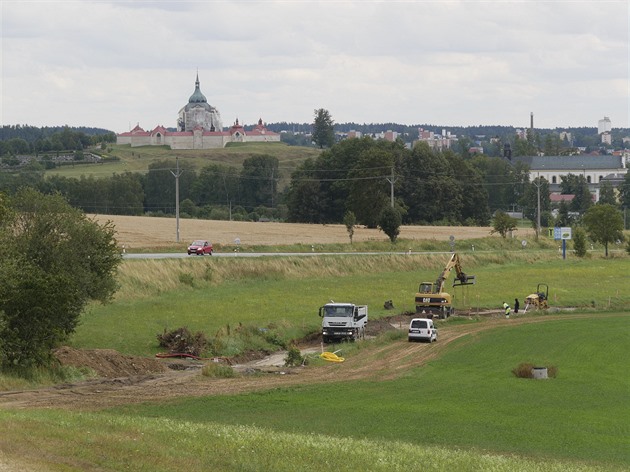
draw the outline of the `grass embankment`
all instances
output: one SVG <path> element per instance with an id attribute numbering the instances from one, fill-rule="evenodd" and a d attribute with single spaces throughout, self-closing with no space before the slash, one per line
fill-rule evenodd
<path id="1" fill-rule="evenodd" d="M 630 421 L 626 363 L 630 354 L 629 317 L 611 313 L 592 318 L 579 318 L 503 328 L 466 337 L 448 347 L 443 356 L 397 380 L 380 382 L 343 381 L 343 376 L 324 385 L 292 387 L 231 397 L 218 396 L 86 413 L 49 410 L 0 410 L 0 450 L 36 470 L 240 470 L 356 470 L 379 471 L 405 470 L 465 471 L 482 470 L 505 471 L 603 471 L 626 470 L 630 467 Z M 510 371 L 522 361 L 558 367 L 558 378 L 541 381 L 515 378 Z"/>
<path id="2" fill-rule="evenodd" d="M 123 263 L 120 273 L 121 289 L 114 303 L 105 306 L 95 305 L 83 318 L 72 343 L 75 347 L 115 349 L 127 354 L 152 355 L 158 351 L 156 334 L 185 326 L 194 331 L 202 331 L 209 337 L 219 336 L 222 340 L 216 355 L 234 355 L 248 349 L 277 349 L 279 340 L 282 344 L 320 330 L 321 322 L 317 314 L 318 307 L 330 300 L 368 304 L 371 318 L 413 311 L 415 293 L 420 281 L 434 281 L 449 258 L 446 254 L 432 255 L 403 255 L 258 258 L 198 258 L 163 260 L 128 260 Z M 511 302 L 518 297 L 524 309 L 524 298 L 535 290 L 539 282 L 550 285 L 550 307 L 577 307 L 587 309 L 629 309 L 630 259 L 558 260 L 558 254 L 541 252 L 531 253 L 479 253 L 463 255 L 464 272 L 477 276 L 477 285 L 452 288 L 447 281 L 448 290 L 455 295 L 455 307 L 459 310 L 499 309 L 503 301 Z M 243 337 L 238 332 L 240 325 L 256 328 Z M 384 301 L 392 299 L 396 310 L 388 311 L 383 308 Z M 263 337 L 252 336 L 259 328 L 265 328 Z"/>
<path id="3" fill-rule="evenodd" d="M 254 155 L 268 155 L 278 158 L 282 178 L 288 179 L 292 171 L 307 158 L 319 155 L 320 149 L 295 146 L 289 146 L 283 143 L 248 143 L 219 149 L 197 150 L 172 150 L 167 146 L 152 146 L 132 147 L 128 145 L 108 145 L 109 151 L 103 157 L 116 157 L 120 160 L 107 162 L 102 164 L 77 164 L 70 166 L 63 166 L 47 171 L 47 174 L 78 178 L 82 175 L 92 175 L 97 178 L 110 176 L 115 173 L 132 172 L 146 173 L 150 165 L 158 161 L 170 159 L 174 162 L 176 157 L 190 164 L 197 170 L 209 164 L 221 164 L 240 168 L 244 160 Z"/>

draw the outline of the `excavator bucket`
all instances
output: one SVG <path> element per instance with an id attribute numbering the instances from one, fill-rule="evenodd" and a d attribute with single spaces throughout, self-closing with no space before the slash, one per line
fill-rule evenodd
<path id="1" fill-rule="evenodd" d="M 468 285 L 472 285 L 476 283 L 476 279 L 474 275 L 469 275 L 461 274 L 461 276 L 454 279 L 452 286 L 454 287 L 459 286 Z"/>

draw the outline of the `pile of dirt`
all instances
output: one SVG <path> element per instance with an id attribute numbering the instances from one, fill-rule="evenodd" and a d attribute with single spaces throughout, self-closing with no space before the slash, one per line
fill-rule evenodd
<path id="1" fill-rule="evenodd" d="M 56 350 L 54 354 L 62 365 L 80 368 L 86 367 L 96 372 L 99 377 L 111 378 L 126 377 L 136 375 L 165 372 L 168 368 L 166 365 L 157 359 L 126 355 L 121 354 L 114 350 L 105 349 L 83 350 L 79 350 L 69 347 L 64 346 Z"/>

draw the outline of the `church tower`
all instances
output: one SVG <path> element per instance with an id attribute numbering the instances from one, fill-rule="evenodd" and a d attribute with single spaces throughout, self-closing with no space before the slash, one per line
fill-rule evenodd
<path id="1" fill-rule="evenodd" d="M 200 128 L 206 131 L 211 131 L 222 132 L 223 128 L 219 111 L 208 103 L 206 98 L 200 90 L 200 84 L 198 74 L 195 82 L 195 89 L 193 93 L 190 97 L 187 104 L 179 111 L 177 123 L 177 130 L 189 132 Z"/>

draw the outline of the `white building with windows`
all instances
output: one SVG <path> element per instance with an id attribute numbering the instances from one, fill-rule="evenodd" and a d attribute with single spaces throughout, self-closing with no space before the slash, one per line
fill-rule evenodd
<path id="1" fill-rule="evenodd" d="M 596 201 L 599 200 L 599 188 L 600 182 L 607 180 L 614 183 L 621 175 L 622 179 L 628 171 L 625 160 L 622 156 L 607 155 L 601 156 L 587 156 L 579 155 L 577 156 L 522 156 L 514 158 L 514 162 L 522 162 L 528 165 L 530 169 L 530 182 L 539 177 L 541 177 L 548 181 L 551 192 L 559 192 L 562 177 L 570 174 L 577 175 L 583 175 L 589 186 L 589 190 L 596 196 Z M 613 180 L 612 176 L 617 176 Z"/>

